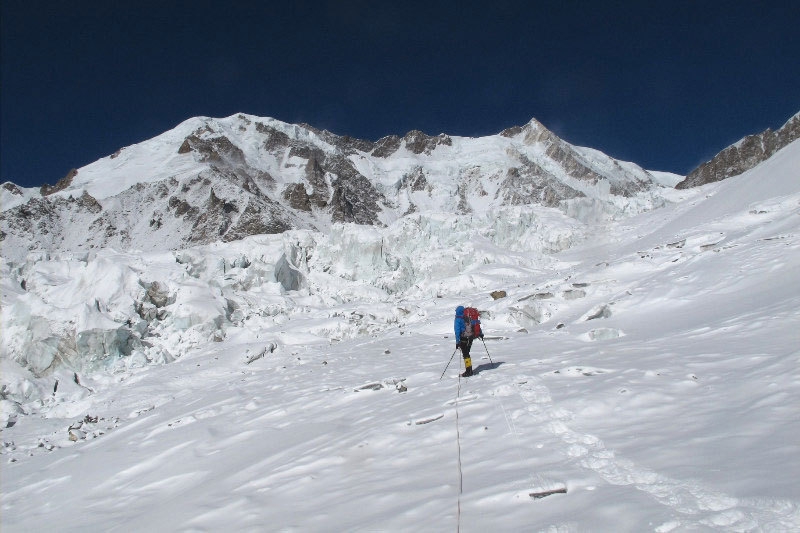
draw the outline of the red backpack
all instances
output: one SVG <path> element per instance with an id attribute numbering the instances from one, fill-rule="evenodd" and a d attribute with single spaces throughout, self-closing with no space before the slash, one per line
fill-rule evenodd
<path id="1" fill-rule="evenodd" d="M 468 337 L 479 337 L 481 334 L 481 327 L 479 317 L 479 313 L 477 309 L 472 307 L 468 307 L 464 309 L 463 315 L 465 324 L 465 330 L 464 335 Z"/>

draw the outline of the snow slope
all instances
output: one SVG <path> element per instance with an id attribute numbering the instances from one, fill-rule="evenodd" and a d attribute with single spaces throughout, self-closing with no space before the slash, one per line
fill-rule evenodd
<path id="1" fill-rule="evenodd" d="M 797 531 L 800 527 L 800 416 L 800 276 L 800 142 L 796 141 L 744 175 L 676 194 L 674 204 L 588 230 L 557 210 L 510 208 L 495 226 L 478 224 L 468 216 L 417 213 L 381 229 L 337 224 L 328 235 L 302 231 L 174 252 L 54 255 L 3 268 L 3 405 L 2 530 L 309 531 L 351 530 L 700 531 Z M 472 348 L 478 376 L 458 379 L 461 364 L 452 339 L 452 310 L 461 303 L 480 308 L 487 341 Z M 52 346 L 55 330 L 71 328 L 87 347 Z M 52 357 L 96 356 L 54 365 Z M 492 299 L 493 290 L 506 290 L 507 297 Z M 124 342 L 110 332 L 128 331 Z"/>

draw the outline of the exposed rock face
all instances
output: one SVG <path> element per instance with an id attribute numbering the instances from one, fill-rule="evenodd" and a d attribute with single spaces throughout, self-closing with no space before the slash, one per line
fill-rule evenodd
<path id="1" fill-rule="evenodd" d="M 375 147 L 370 155 L 381 158 L 387 158 L 396 152 L 400 148 L 402 141 L 398 136 L 388 136 L 382 138 L 375 143 Z"/>
<path id="2" fill-rule="evenodd" d="M 378 220 L 377 216 L 380 210 L 379 202 L 386 202 L 381 194 L 377 192 L 372 183 L 364 176 L 358 172 L 350 160 L 337 155 L 330 155 L 325 158 L 324 167 L 326 172 L 337 177 L 332 183 L 333 191 L 330 206 L 334 222 L 353 222 L 359 224 L 375 224 Z"/>
<path id="3" fill-rule="evenodd" d="M 359 224 L 375 225 L 378 221 L 379 202 L 382 198 L 363 175 L 357 174 L 343 177 L 334 182 L 334 192 L 331 201 L 332 216 L 334 222 L 351 222 Z"/>
<path id="4" fill-rule="evenodd" d="M 497 194 L 502 196 L 506 204 L 514 205 L 539 204 L 555 208 L 561 200 L 582 197 L 584 194 L 562 183 L 549 180 L 546 172 L 536 164 L 531 163 L 525 166 L 509 168 Z"/>
<path id="5" fill-rule="evenodd" d="M 242 213 L 223 235 L 222 240 L 228 242 L 241 239 L 251 235 L 266 234 L 277 234 L 292 229 L 290 216 L 281 216 L 282 209 L 280 205 L 276 205 L 272 200 L 265 198 L 260 201 L 253 199 L 248 203 Z"/>
<path id="6" fill-rule="evenodd" d="M 156 308 L 160 308 L 166 305 L 174 302 L 174 296 L 170 297 L 166 287 L 161 286 L 156 280 L 147 287 L 146 297 Z"/>
<path id="7" fill-rule="evenodd" d="M 417 130 L 413 130 L 406 135 L 403 140 L 407 149 L 416 154 L 420 154 L 424 153 L 429 155 L 438 145 L 452 146 L 452 139 L 443 133 L 436 137 L 429 136 L 422 132 Z"/>
<path id="8" fill-rule="evenodd" d="M 605 171 L 601 174 L 584 156 L 571 145 L 562 140 L 537 121 L 533 120 L 519 131 L 523 136 L 526 145 L 541 144 L 546 146 L 546 154 L 551 160 L 559 162 L 561 166 L 569 177 L 588 184 L 595 185 L 603 181 L 608 181 L 610 186 L 610 194 L 629 197 L 647 188 L 650 184 L 640 177 L 630 173 L 620 166 L 618 162 L 613 161 L 613 172 Z M 550 174 L 541 169 L 532 171 L 532 175 Z M 515 129 L 505 130 L 504 135 L 510 135 Z M 622 176 L 626 179 L 618 179 Z"/>
<path id="9" fill-rule="evenodd" d="M 256 125 L 256 130 L 265 136 L 265 139 L 263 143 L 265 149 L 270 152 L 274 153 L 289 146 L 290 142 L 289 136 L 285 133 L 272 127 L 259 122 Z"/>
<path id="10" fill-rule="evenodd" d="M 779 130 L 775 131 L 768 129 L 759 134 L 747 136 L 736 143 L 726 148 L 709 161 L 701 165 L 687 175 L 686 179 L 676 185 L 676 189 L 686 189 L 723 180 L 743 173 L 769 158 L 776 152 L 800 137 L 800 112 L 791 118 Z"/>
<path id="11" fill-rule="evenodd" d="M 312 208 L 309 195 L 307 194 L 304 183 L 296 183 L 287 186 L 284 190 L 283 197 L 289 204 L 290 207 L 294 209 L 307 212 L 311 212 Z"/>
<path id="12" fill-rule="evenodd" d="M 65 189 L 71 185 L 74 178 L 78 173 L 78 169 L 73 169 L 53 186 L 43 185 L 40 190 L 42 196 L 47 196 Z"/>
<path id="13" fill-rule="evenodd" d="M 225 136 L 214 137 L 209 139 L 199 137 L 194 134 L 187 137 L 177 152 L 183 154 L 193 151 L 200 153 L 200 161 L 219 163 L 223 161 L 235 164 L 243 164 L 245 158 L 241 149 L 236 146 Z"/>
<path id="14" fill-rule="evenodd" d="M 518 135 L 522 132 L 523 128 L 522 126 L 514 126 L 503 130 L 500 134 L 502 137 L 512 138 Z"/>
<path id="15" fill-rule="evenodd" d="M 647 172 L 630 163 L 624 167 L 599 152 L 573 147 L 535 121 L 488 138 L 474 139 L 426 134 L 415 129 L 402 137 L 388 136 L 374 142 L 338 135 L 309 126 L 286 124 L 273 119 L 237 115 L 223 119 L 195 118 L 156 138 L 130 147 L 69 174 L 52 187 L 24 191 L 12 183 L 2 184 L 3 209 L 0 219 L 0 236 L 6 258 L 22 258 L 29 250 L 82 251 L 112 246 L 118 249 L 180 249 L 190 245 L 240 239 L 254 234 L 279 233 L 293 228 L 324 229 L 337 222 L 376 225 L 419 210 L 421 205 L 461 213 L 473 212 L 473 201 L 495 206 L 535 204 L 566 209 L 564 202 L 599 194 L 602 203 L 609 194 L 629 196 L 653 185 Z"/>
<path id="16" fill-rule="evenodd" d="M 405 175 L 400 182 L 399 187 L 408 189 L 412 191 L 423 191 L 428 189 L 428 183 L 423 168 L 418 166 L 413 169 L 410 173 Z"/>
<path id="17" fill-rule="evenodd" d="M 101 205 L 92 197 L 85 192 L 77 199 L 71 196 L 67 198 L 57 197 L 32 198 L 25 204 L 4 212 L 2 217 L 3 227 L 3 241 L 9 235 L 23 235 L 27 240 L 25 244 L 32 249 L 37 248 L 51 250 L 64 248 L 66 238 L 61 228 L 70 226 L 77 220 L 92 220 L 102 211 Z M 86 237 L 86 225 L 81 230 L 80 238 Z"/>
<path id="18" fill-rule="evenodd" d="M 13 195 L 21 196 L 23 194 L 19 187 L 13 183 L 9 182 L 5 182 L 2 184 L 2 188 L 7 191 L 8 191 Z"/>

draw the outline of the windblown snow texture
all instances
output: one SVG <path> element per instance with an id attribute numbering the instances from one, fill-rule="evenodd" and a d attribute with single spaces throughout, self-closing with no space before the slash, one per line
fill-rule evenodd
<path id="1" fill-rule="evenodd" d="M 78 171 L 66 187 L 45 197 L 26 191 L 13 209 L 40 207 L 59 221 L 111 213 L 130 237 L 129 245 L 112 250 L 99 236 L 87 250 L 69 232 L 59 232 L 42 251 L 5 257 L 7 246 L 26 233 L 5 234 L 1 279 L 2 483 L 0 518 L 3 530 L 449 530 L 620 531 L 795 531 L 800 529 L 798 327 L 800 323 L 800 141 L 795 141 L 741 176 L 684 191 L 646 186 L 627 195 L 612 192 L 612 179 L 592 184 L 563 177 L 585 195 L 548 203 L 495 202 L 504 180 L 521 178 L 495 162 L 495 143 L 533 162 L 540 132 L 534 125 L 481 141 L 411 135 L 367 145 L 351 140 L 349 162 L 374 154 L 355 167 L 377 193 L 353 199 L 343 183 L 336 203 L 337 178 L 325 158 L 280 149 L 298 136 L 273 124 L 255 148 L 234 144 L 202 129 L 203 120 L 188 123 L 174 140 L 153 140 L 146 153 L 163 152 L 163 175 L 113 172 L 113 162 L 146 148 L 138 146 Z M 245 209 L 231 187 L 203 193 L 196 161 L 242 165 L 256 168 L 250 150 L 277 151 L 297 176 L 285 222 L 302 219 L 305 228 L 228 239 Z M 487 343 L 472 347 L 476 376 L 459 380 L 459 357 L 439 380 L 452 351 L 452 316 L 458 304 L 478 307 Z M 475 179 L 443 157 L 437 171 L 414 171 L 396 189 L 401 158 L 412 160 L 468 146 L 487 149 Z M 150 218 L 159 209 L 181 210 L 192 225 L 175 224 L 162 212 L 163 234 L 133 220 L 139 208 Z M 284 180 L 266 166 L 251 187 L 283 194 Z M 460 179 L 485 188 L 489 201 L 482 203 L 466 192 L 460 209 Z M 373 213 L 382 224 L 335 220 L 335 203 L 354 216 Z M 233 118 L 225 136 L 259 126 L 254 118 Z M 216 242 L 188 246 L 194 230 L 216 232 Z M 587 149 L 575 149 L 586 159 L 615 163 Z M 496 168 L 501 180 L 485 179 Z"/>

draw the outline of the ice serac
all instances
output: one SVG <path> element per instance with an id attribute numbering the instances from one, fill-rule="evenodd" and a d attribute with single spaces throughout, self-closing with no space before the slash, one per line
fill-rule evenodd
<path id="1" fill-rule="evenodd" d="M 388 136 L 374 142 L 336 134 L 305 125 L 240 114 L 220 119 L 201 117 L 190 119 L 157 137 L 129 147 L 68 174 L 55 185 L 26 190 L 9 183 L 3 184 L 0 235 L 5 258 L 21 262 L 29 251 L 71 252 L 104 249 L 155 251 L 175 250 L 194 245 L 235 241 L 253 235 L 281 233 L 294 228 L 325 231 L 335 222 L 382 226 L 415 212 L 482 213 L 509 206 L 541 206 L 555 208 L 571 216 L 591 212 L 595 216 L 612 216 L 620 210 L 616 199 L 647 195 L 660 188 L 648 172 L 631 163 L 620 162 L 597 151 L 568 144 L 535 120 L 497 135 L 475 138 L 427 134 L 416 129 L 403 136 Z"/>
<path id="2" fill-rule="evenodd" d="M 726 148 L 709 161 L 703 164 L 688 174 L 686 178 L 676 185 L 676 189 L 685 189 L 719 181 L 741 174 L 766 160 L 778 151 L 800 137 L 800 111 L 776 131 L 768 129 L 758 134 L 746 136 L 736 143 Z"/>

